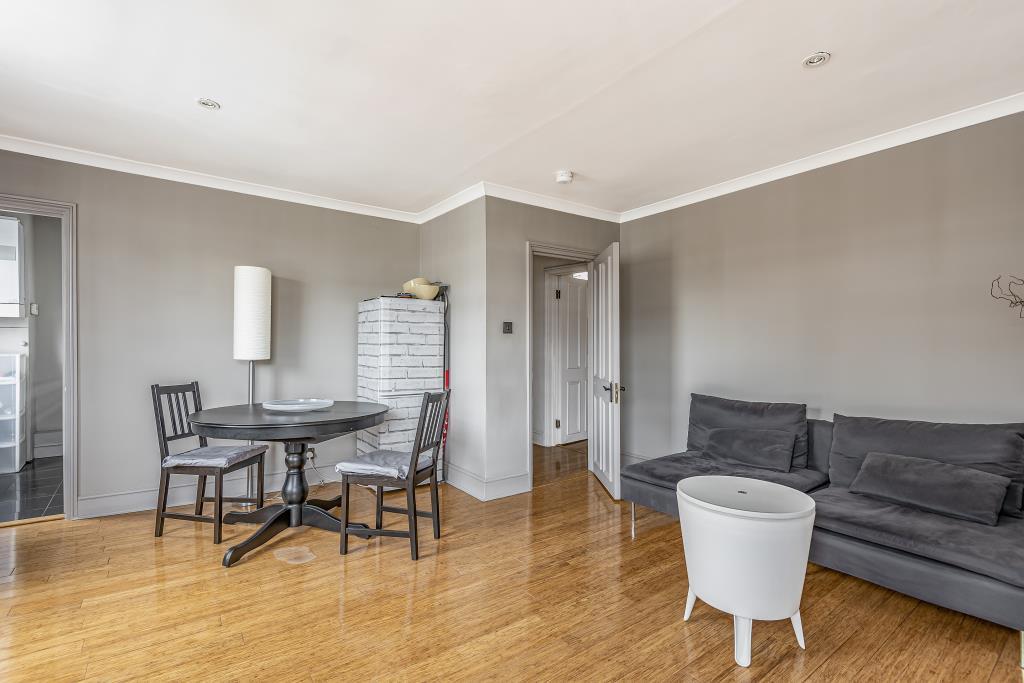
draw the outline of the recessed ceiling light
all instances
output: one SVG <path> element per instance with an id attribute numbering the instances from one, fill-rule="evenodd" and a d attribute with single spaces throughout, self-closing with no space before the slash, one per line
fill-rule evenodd
<path id="1" fill-rule="evenodd" d="M 197 100 L 198 105 L 205 109 L 212 110 L 218 110 L 221 108 L 221 104 L 213 99 L 202 97 Z"/>
<path id="2" fill-rule="evenodd" d="M 811 54 L 804 58 L 802 63 L 805 68 L 815 68 L 823 66 L 830 60 L 831 56 L 830 52 L 819 51 Z"/>

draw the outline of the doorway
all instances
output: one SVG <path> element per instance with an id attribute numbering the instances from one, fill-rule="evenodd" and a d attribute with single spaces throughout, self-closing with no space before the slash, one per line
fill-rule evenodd
<path id="1" fill-rule="evenodd" d="M 0 525 L 73 515 L 73 476 L 75 469 L 74 332 L 73 263 L 74 205 L 0 195 Z"/>
<path id="2" fill-rule="evenodd" d="M 588 263 L 575 258 L 534 254 L 531 258 L 531 394 L 532 484 L 539 486 L 568 477 L 585 474 L 588 469 L 587 427 L 589 388 L 588 356 L 589 312 Z"/>
<path id="3" fill-rule="evenodd" d="M 526 251 L 527 389 L 526 396 L 529 427 L 525 434 L 528 469 L 532 486 L 538 486 L 561 478 L 592 473 L 613 500 L 619 500 L 620 438 L 620 402 L 627 388 L 620 384 L 619 349 L 619 242 L 611 242 L 600 253 L 574 248 L 527 241 Z M 573 386 L 571 354 L 566 354 L 567 361 L 554 361 L 555 355 L 544 340 L 557 325 L 541 312 L 548 302 L 560 299 L 559 286 L 566 286 L 564 278 L 550 285 L 549 276 L 566 276 L 586 284 L 583 296 L 587 318 L 585 339 L 563 334 L 563 344 L 579 344 L 585 348 L 586 370 L 581 373 L 583 381 Z M 584 395 L 583 419 L 571 424 L 573 397 Z M 570 414 L 570 424 L 555 424 L 563 418 L 552 414 L 553 406 Z M 562 259 L 561 264 L 541 261 L 542 256 Z M 585 440 L 574 442 L 566 439 L 585 434 Z M 544 273 L 545 288 L 541 283 L 540 273 Z M 558 390 L 550 389 L 557 378 Z"/>

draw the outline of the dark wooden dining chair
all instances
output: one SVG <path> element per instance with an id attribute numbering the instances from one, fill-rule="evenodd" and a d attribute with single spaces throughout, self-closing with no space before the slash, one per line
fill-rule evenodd
<path id="1" fill-rule="evenodd" d="M 431 517 L 434 538 L 440 538 L 440 518 L 437 476 L 437 462 L 441 444 L 450 391 L 424 394 L 414 441 L 411 453 L 388 450 L 380 450 L 357 455 L 336 464 L 336 471 L 342 474 L 340 554 L 347 554 L 349 534 L 361 537 L 384 536 L 410 538 L 411 559 L 418 560 L 417 516 Z M 350 487 L 353 483 L 376 487 L 376 511 L 374 528 L 349 523 Z M 405 509 L 383 505 L 383 487 L 405 489 L 407 504 Z M 408 531 L 382 529 L 383 511 L 408 515 Z M 417 511 L 415 493 L 416 485 L 429 480 L 432 512 Z"/>
<path id="2" fill-rule="evenodd" d="M 198 381 L 185 384 L 165 386 L 155 384 L 151 386 L 161 462 L 161 473 L 156 516 L 155 537 L 161 537 L 166 518 L 214 523 L 214 544 L 220 544 L 222 535 L 223 502 L 253 503 L 259 507 L 263 506 L 264 455 L 269 447 L 265 445 L 245 445 L 209 446 L 206 438 L 195 435 L 188 420 L 189 415 L 203 409 Z M 194 475 L 198 477 L 194 514 L 166 512 L 170 474 Z M 225 474 L 254 465 L 258 468 L 256 498 L 223 496 L 223 478 Z M 198 439 L 198 448 L 174 454 L 170 454 L 170 444 L 184 439 Z M 205 495 L 207 476 L 215 477 L 215 493 L 212 498 Z M 214 516 L 202 516 L 205 502 L 214 502 Z"/>

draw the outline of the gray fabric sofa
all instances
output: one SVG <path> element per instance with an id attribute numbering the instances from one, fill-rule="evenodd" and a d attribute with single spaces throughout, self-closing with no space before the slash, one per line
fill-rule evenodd
<path id="1" fill-rule="evenodd" d="M 621 471 L 621 496 L 632 503 L 634 534 L 636 504 L 678 517 L 675 487 L 680 479 L 707 474 L 746 476 L 787 485 L 809 493 L 816 502 L 817 509 L 809 561 L 938 605 L 1021 631 L 1024 648 L 1024 517 L 1001 513 L 995 526 L 957 519 L 863 496 L 849 491 L 850 480 L 864 449 L 876 450 L 892 443 L 891 453 L 910 450 L 909 455 L 928 455 L 919 451 L 975 452 L 981 469 L 994 468 L 1013 480 L 1012 488 L 1024 482 L 1024 448 L 1019 449 L 1016 463 L 992 455 L 1005 440 L 1002 432 L 1019 430 L 1014 443 L 1023 444 L 1024 425 L 943 425 L 877 420 L 878 426 L 864 421 L 874 419 L 837 416 L 836 420 L 862 420 L 858 423 L 840 422 L 841 432 L 833 449 L 834 422 L 808 419 L 808 447 L 806 467 L 794 467 L 786 473 L 710 460 L 700 451 L 692 450 L 627 466 Z M 977 432 L 957 431 L 960 427 L 981 429 Z"/>

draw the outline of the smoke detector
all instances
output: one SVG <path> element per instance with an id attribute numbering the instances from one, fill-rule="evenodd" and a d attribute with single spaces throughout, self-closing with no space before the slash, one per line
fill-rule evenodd
<path id="1" fill-rule="evenodd" d="M 201 107 L 208 110 L 217 110 L 221 109 L 221 104 L 215 100 L 206 97 L 202 97 L 197 100 L 197 104 Z"/>
<path id="2" fill-rule="evenodd" d="M 817 68 L 825 65 L 831 59 L 831 53 L 824 51 L 818 51 L 809 55 L 803 59 L 802 64 L 805 68 Z"/>
<path id="3" fill-rule="evenodd" d="M 568 184 L 572 182 L 574 178 L 574 174 L 572 170 L 564 169 L 556 171 L 555 176 L 555 181 L 560 184 Z"/>

